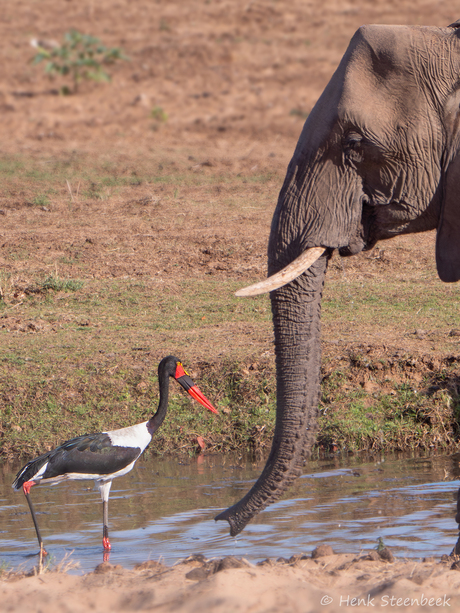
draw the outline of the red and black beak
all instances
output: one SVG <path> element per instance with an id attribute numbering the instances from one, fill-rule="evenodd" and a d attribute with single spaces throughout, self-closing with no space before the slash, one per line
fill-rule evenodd
<path id="1" fill-rule="evenodd" d="M 218 415 L 218 412 L 213 406 L 210 402 L 202 393 L 182 367 L 182 363 L 178 362 L 176 367 L 175 378 L 182 387 L 196 400 L 206 408 L 212 412 Z"/>

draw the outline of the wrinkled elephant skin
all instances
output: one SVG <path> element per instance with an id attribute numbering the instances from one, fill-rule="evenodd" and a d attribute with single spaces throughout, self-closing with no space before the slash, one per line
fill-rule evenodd
<path id="1" fill-rule="evenodd" d="M 238 534 L 257 513 L 279 497 L 300 472 L 315 440 L 319 389 L 321 293 L 328 260 L 333 250 L 338 249 L 342 255 L 353 255 L 395 235 L 437 229 L 436 258 L 439 277 L 447 283 L 460 280 L 460 109 L 460 29 L 457 23 L 449 27 L 363 26 L 355 34 L 338 68 L 306 121 L 285 178 L 273 218 L 268 249 L 268 275 L 279 271 L 310 247 L 325 247 L 324 253 L 309 270 L 287 285 L 271 292 L 275 339 L 277 376 L 277 418 L 271 451 L 263 472 L 250 491 L 237 503 L 215 518 L 229 521 L 232 536 Z"/>

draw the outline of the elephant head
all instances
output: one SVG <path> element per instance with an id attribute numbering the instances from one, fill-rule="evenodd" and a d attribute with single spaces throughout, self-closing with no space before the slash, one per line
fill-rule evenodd
<path id="1" fill-rule="evenodd" d="M 335 248 L 343 255 L 351 255 L 373 247 L 377 241 L 400 234 L 437 229 L 436 257 L 438 273 L 443 282 L 460 280 L 460 30 L 456 22 L 447 28 L 369 25 L 361 27 L 354 36 L 338 68 L 306 121 L 288 169 L 273 218 L 268 248 L 268 279 L 252 292 L 270 291 L 275 335 L 277 379 L 277 415 L 272 448 L 263 472 L 250 491 L 237 503 L 215 518 L 229 521 L 232 536 L 238 534 L 253 516 L 279 497 L 299 474 L 315 440 L 320 382 L 320 310 L 322 289 L 328 260 Z"/>

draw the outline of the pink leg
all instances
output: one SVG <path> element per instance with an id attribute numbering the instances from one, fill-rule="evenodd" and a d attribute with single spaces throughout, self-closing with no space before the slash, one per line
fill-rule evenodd
<path id="1" fill-rule="evenodd" d="M 104 524 L 103 529 L 103 539 L 102 541 L 104 550 L 110 551 L 111 550 L 111 546 L 108 535 L 108 529 L 107 525 Z"/>
<path id="2" fill-rule="evenodd" d="M 98 482 L 98 486 L 100 491 L 103 505 L 103 537 L 102 542 L 105 554 L 106 553 L 110 552 L 111 548 L 108 531 L 108 504 L 109 492 L 111 487 L 112 481 L 106 482 Z"/>

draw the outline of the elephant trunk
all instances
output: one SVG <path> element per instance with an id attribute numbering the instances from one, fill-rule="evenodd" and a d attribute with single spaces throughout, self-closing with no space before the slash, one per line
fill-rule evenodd
<path id="1" fill-rule="evenodd" d="M 320 371 L 320 312 L 322 291 L 328 259 L 327 252 L 303 275 L 289 284 L 271 293 L 275 338 L 277 378 L 277 413 L 274 437 L 270 454 L 263 472 L 252 488 L 240 501 L 217 516 L 215 520 L 227 520 L 230 525 L 230 534 L 234 536 L 241 532 L 254 515 L 279 498 L 299 474 L 315 440 L 317 429 Z"/>

